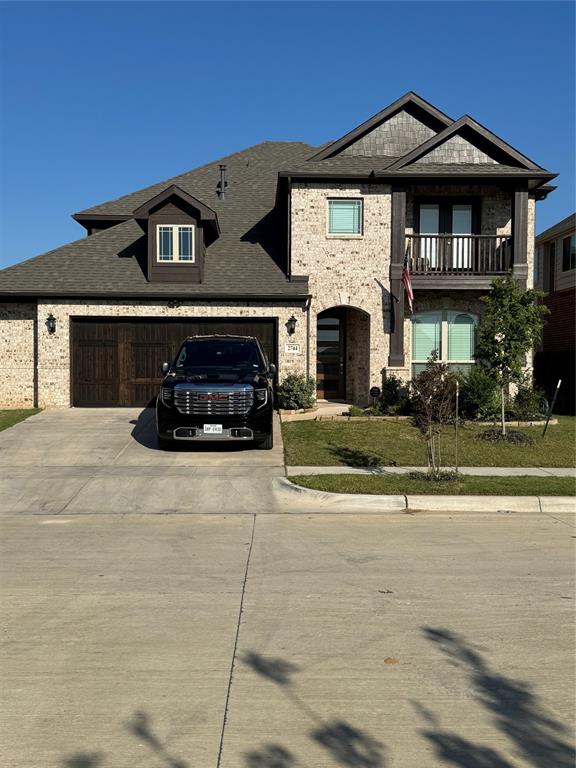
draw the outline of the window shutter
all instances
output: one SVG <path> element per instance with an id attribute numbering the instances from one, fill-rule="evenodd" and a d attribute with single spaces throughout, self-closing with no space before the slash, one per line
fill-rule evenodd
<path id="1" fill-rule="evenodd" d="M 435 350 L 440 354 L 440 335 L 441 319 L 439 313 L 424 313 L 413 317 L 413 341 L 412 360 L 424 362 L 427 361 Z"/>
<path id="2" fill-rule="evenodd" d="M 329 200 L 329 233 L 334 234 L 361 234 L 361 200 Z"/>
<path id="3" fill-rule="evenodd" d="M 473 361 L 475 348 L 475 324 L 474 319 L 471 315 L 462 313 L 449 313 L 448 320 L 448 359 L 451 361 Z"/>

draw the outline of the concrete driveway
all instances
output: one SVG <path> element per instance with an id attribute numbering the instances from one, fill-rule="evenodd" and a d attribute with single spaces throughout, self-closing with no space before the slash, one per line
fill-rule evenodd
<path id="1" fill-rule="evenodd" d="M 283 452 L 279 422 L 275 421 L 275 446 L 270 452 L 237 445 L 186 445 L 171 451 L 160 451 L 155 443 L 154 409 L 68 409 L 43 412 L 0 434 L 0 506 L 13 512 L 31 512 L 37 514 L 82 513 L 124 513 L 269 512 L 276 505 L 270 478 L 284 475 Z"/>

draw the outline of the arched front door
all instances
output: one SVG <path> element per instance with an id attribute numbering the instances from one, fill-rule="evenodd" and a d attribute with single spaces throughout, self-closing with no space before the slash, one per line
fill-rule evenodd
<path id="1" fill-rule="evenodd" d="M 317 318 L 317 368 L 316 372 L 317 388 L 317 395 L 319 399 L 345 400 L 346 392 L 346 311 L 344 307 L 330 309 L 319 314 Z"/>

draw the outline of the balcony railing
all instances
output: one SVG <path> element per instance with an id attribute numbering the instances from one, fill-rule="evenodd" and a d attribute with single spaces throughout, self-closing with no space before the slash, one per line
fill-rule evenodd
<path id="1" fill-rule="evenodd" d="M 460 274 L 471 275 L 494 275 L 503 274 L 512 268 L 512 238 L 507 236 L 463 235 L 420 235 L 406 235 L 407 251 L 411 272 L 415 275 L 456 275 Z"/>

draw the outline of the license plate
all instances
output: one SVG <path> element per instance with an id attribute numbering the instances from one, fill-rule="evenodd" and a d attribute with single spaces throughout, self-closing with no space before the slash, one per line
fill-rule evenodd
<path id="1" fill-rule="evenodd" d="M 221 424 L 204 424 L 203 429 L 204 434 L 222 434 L 223 429 Z"/>

